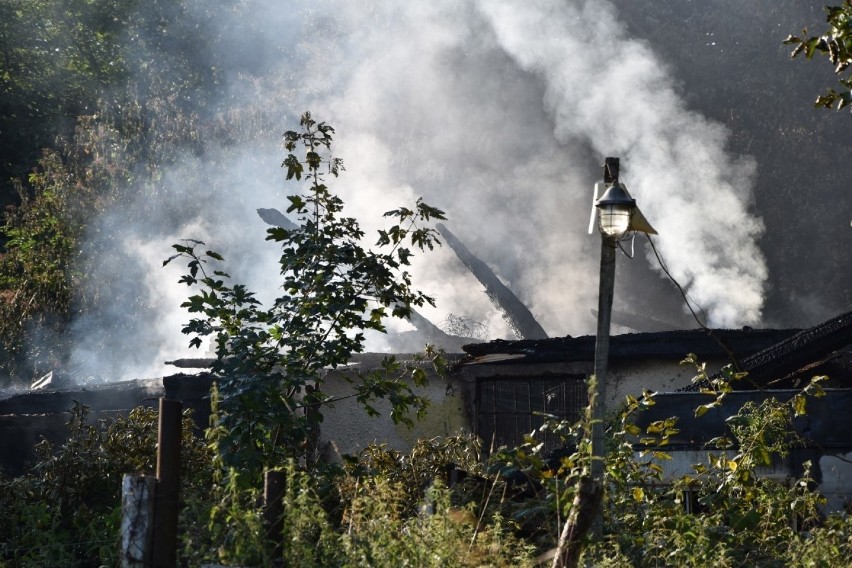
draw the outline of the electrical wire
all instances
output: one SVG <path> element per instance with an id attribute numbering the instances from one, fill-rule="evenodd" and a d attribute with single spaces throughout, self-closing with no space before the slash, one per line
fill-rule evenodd
<path id="1" fill-rule="evenodd" d="M 622 252 L 626 256 L 632 260 L 635 256 L 635 241 L 636 231 L 632 231 L 630 239 L 631 245 L 631 250 L 629 254 L 622 244 L 622 242 L 628 240 L 625 238 L 620 239 L 616 242 L 618 247 Z"/>
<path id="2" fill-rule="evenodd" d="M 731 349 L 725 343 L 721 338 L 716 335 L 714 331 L 706 325 L 706 313 L 696 301 L 692 299 L 681 285 L 672 275 L 663 259 L 650 235 L 646 233 L 648 241 L 661 269 L 675 286 L 682 296 L 685 303 L 691 314 L 700 327 L 723 349 L 728 356 L 734 368 L 737 372 L 741 371 L 741 366 L 737 358 Z M 705 321 L 701 319 L 693 308 L 692 304 L 695 304 Z"/>
<path id="3" fill-rule="evenodd" d="M 657 249 L 653 240 L 649 234 L 645 234 L 649 243 L 660 266 L 664 273 L 671 281 L 675 286 L 683 298 L 686 305 L 695 320 L 702 329 L 710 331 L 706 324 L 706 313 L 696 301 L 692 299 L 670 272 Z M 692 306 L 693 302 L 701 313 L 704 321 L 698 316 Z"/>

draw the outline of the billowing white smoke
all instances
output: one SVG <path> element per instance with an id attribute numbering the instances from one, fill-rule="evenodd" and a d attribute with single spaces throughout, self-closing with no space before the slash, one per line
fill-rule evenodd
<path id="1" fill-rule="evenodd" d="M 756 243 L 763 225 L 747 211 L 755 168 L 751 161 L 726 154 L 726 129 L 687 109 L 675 91 L 672 79 L 648 46 L 627 36 L 612 6 L 603 0 L 567 1 L 434 0 L 429 2 L 376 1 L 372 2 L 289 2 L 286 9 L 277 2 L 256 2 L 245 15 L 270 26 L 253 39 L 252 50 L 260 39 L 275 71 L 264 78 L 262 94 L 235 79 L 233 91 L 252 103 L 272 92 L 288 90 L 279 112 L 288 119 L 279 129 L 296 128 L 299 112 L 308 110 L 337 128 L 336 151 L 348 168 L 332 185 L 367 229 L 377 228 L 381 212 L 420 197 L 449 213 L 448 226 L 517 293 L 551 335 L 591 333 L 595 324 L 588 311 L 596 306 L 599 238 L 586 235 L 592 188 L 605 156 L 620 156 L 624 181 L 659 234 L 658 245 L 673 274 L 707 312 L 710 326 L 734 326 L 759 322 L 767 269 Z M 207 223 L 213 249 L 236 251 L 241 265 L 230 272 L 256 290 L 275 292 L 275 265 L 250 260 L 253 247 L 262 247 L 263 224 L 254 214 L 255 207 L 286 207 L 280 177 L 268 183 L 250 183 L 262 150 L 273 167 L 282 161 L 264 139 L 261 150 L 216 152 L 217 170 L 229 172 L 232 182 L 193 188 L 176 179 L 173 200 L 186 204 L 187 194 L 196 195 L 197 215 L 188 216 L 185 227 L 163 228 L 163 242 L 191 236 L 189 228 Z M 437 298 L 438 308 L 425 313 L 436 323 L 452 312 L 487 324 L 492 338 L 510 333 L 473 278 L 447 248 L 417 259 L 417 284 Z M 151 292 L 152 313 L 173 313 L 174 292 Z M 187 345 L 177 330 L 159 337 L 163 344 Z M 234 36 L 234 52 L 245 49 L 245 37 Z M 230 220 L 242 223 L 238 230 L 222 229 Z M 247 239 L 242 243 L 220 242 L 226 232 L 228 239 Z M 157 286 L 175 285 L 164 275 Z"/>
<path id="2" fill-rule="evenodd" d="M 579 2 L 548 0 L 518 3 L 487 0 L 480 2 L 433 2 L 402 7 L 394 2 L 373 4 L 373 11 L 334 6 L 342 41 L 332 57 L 319 53 L 315 66 L 338 78 L 327 92 L 307 99 L 304 106 L 319 109 L 340 127 L 343 156 L 349 159 L 348 196 L 353 204 L 391 203 L 390 195 L 422 194 L 451 214 L 451 226 L 481 253 L 528 303 L 552 335 L 590 331 L 587 306 L 593 306 L 596 293 L 596 243 L 583 233 L 590 204 L 590 188 L 604 156 L 621 156 L 625 181 L 660 235 L 659 247 L 673 274 L 707 313 L 709 325 L 726 327 L 759 322 L 767 271 L 756 242 L 763 224 L 748 212 L 755 167 L 750 159 L 726 155 L 727 130 L 684 107 L 665 68 L 646 44 L 628 37 L 611 4 L 598 0 Z M 465 292 L 479 289 L 454 280 L 455 294 L 440 296 L 444 310 L 462 310 L 472 302 Z M 437 270 L 433 285 L 446 281 L 445 270 Z"/>
<path id="3" fill-rule="evenodd" d="M 546 85 L 545 106 L 553 120 L 557 139 L 585 138 L 599 154 L 623 156 L 633 193 L 660 233 L 661 248 L 675 278 L 687 286 L 693 299 L 707 311 L 710 325 L 726 327 L 759 321 L 767 272 L 764 259 L 755 242 L 764 226 L 747 212 L 755 167 L 749 159 L 733 159 L 723 151 L 728 134 L 724 128 L 687 109 L 675 93 L 666 71 L 646 44 L 627 38 L 612 9 L 602 1 L 575 3 L 543 0 L 521 6 L 514 2 L 482 2 L 482 12 L 491 23 L 500 44 L 522 68 L 535 74 Z"/>

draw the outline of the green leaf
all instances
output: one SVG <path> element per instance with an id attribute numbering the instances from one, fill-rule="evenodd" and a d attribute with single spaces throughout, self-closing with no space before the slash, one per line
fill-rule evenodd
<path id="1" fill-rule="evenodd" d="M 638 436 L 642 433 L 640 428 L 634 424 L 629 424 L 629 423 L 624 425 L 624 430 L 629 434 L 634 436 Z"/>
<path id="2" fill-rule="evenodd" d="M 802 394 L 798 394 L 793 397 L 792 404 L 794 412 L 796 416 L 801 416 L 806 414 L 806 405 L 807 401 L 805 396 Z"/>
<path id="3" fill-rule="evenodd" d="M 305 209 L 306 203 L 304 199 L 300 196 L 295 195 L 291 195 L 286 197 L 290 201 L 290 205 L 287 210 L 287 213 L 291 213 L 294 211 L 301 211 Z"/>
<path id="4" fill-rule="evenodd" d="M 718 406 L 718 402 L 714 402 L 703 405 L 698 406 L 695 410 L 695 417 L 700 417 L 706 413 L 709 410 Z"/>
<path id="5" fill-rule="evenodd" d="M 771 454 L 768 449 L 764 446 L 760 446 L 755 449 L 755 454 L 756 460 L 759 465 L 768 466 L 772 464 Z"/>
<path id="6" fill-rule="evenodd" d="M 804 388 L 803 392 L 807 395 L 819 398 L 825 396 L 825 391 L 821 385 L 820 382 L 827 380 L 829 378 L 826 376 L 817 376 L 812 378 L 808 385 Z"/>

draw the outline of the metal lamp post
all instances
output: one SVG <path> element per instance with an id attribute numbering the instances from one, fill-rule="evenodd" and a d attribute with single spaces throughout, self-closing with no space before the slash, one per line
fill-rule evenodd
<path id="1" fill-rule="evenodd" d="M 590 474 L 593 482 L 603 488 L 606 451 L 604 445 L 606 389 L 611 317 L 614 289 L 616 254 L 619 240 L 633 230 L 653 234 L 657 234 L 638 209 L 636 203 L 619 180 L 619 158 L 606 158 L 604 168 L 604 184 L 608 187 L 603 195 L 594 202 L 593 217 L 597 212 L 597 225 L 602 237 L 600 271 L 598 317 L 595 351 L 594 372 L 595 376 L 594 389 L 591 397 L 592 411 L 592 457 Z M 600 515 L 595 523 L 595 532 L 600 534 Z"/>

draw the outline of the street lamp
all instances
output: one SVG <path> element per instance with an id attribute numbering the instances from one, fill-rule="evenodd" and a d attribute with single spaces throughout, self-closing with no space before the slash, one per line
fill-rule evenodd
<path id="1" fill-rule="evenodd" d="M 597 215 L 597 225 L 602 237 L 599 289 L 598 321 L 595 348 L 594 375 L 594 390 L 591 394 L 592 416 L 591 479 L 603 491 L 604 465 L 606 453 L 604 445 L 604 429 L 607 367 L 608 361 L 611 315 L 614 287 L 616 250 L 619 242 L 632 232 L 656 233 L 638 209 L 636 203 L 619 180 L 619 159 L 607 157 L 604 166 L 604 184 L 608 186 L 602 196 L 595 200 L 589 230 L 591 234 Z M 599 511 L 593 528 L 599 537 L 601 532 Z M 594 194 L 598 194 L 598 183 Z"/>
<path id="2" fill-rule="evenodd" d="M 616 180 L 596 202 L 595 206 L 598 210 L 598 224 L 600 232 L 607 237 L 618 239 L 627 233 L 630 227 L 630 220 L 636 208 L 635 201 L 627 192 L 623 185 Z"/>

